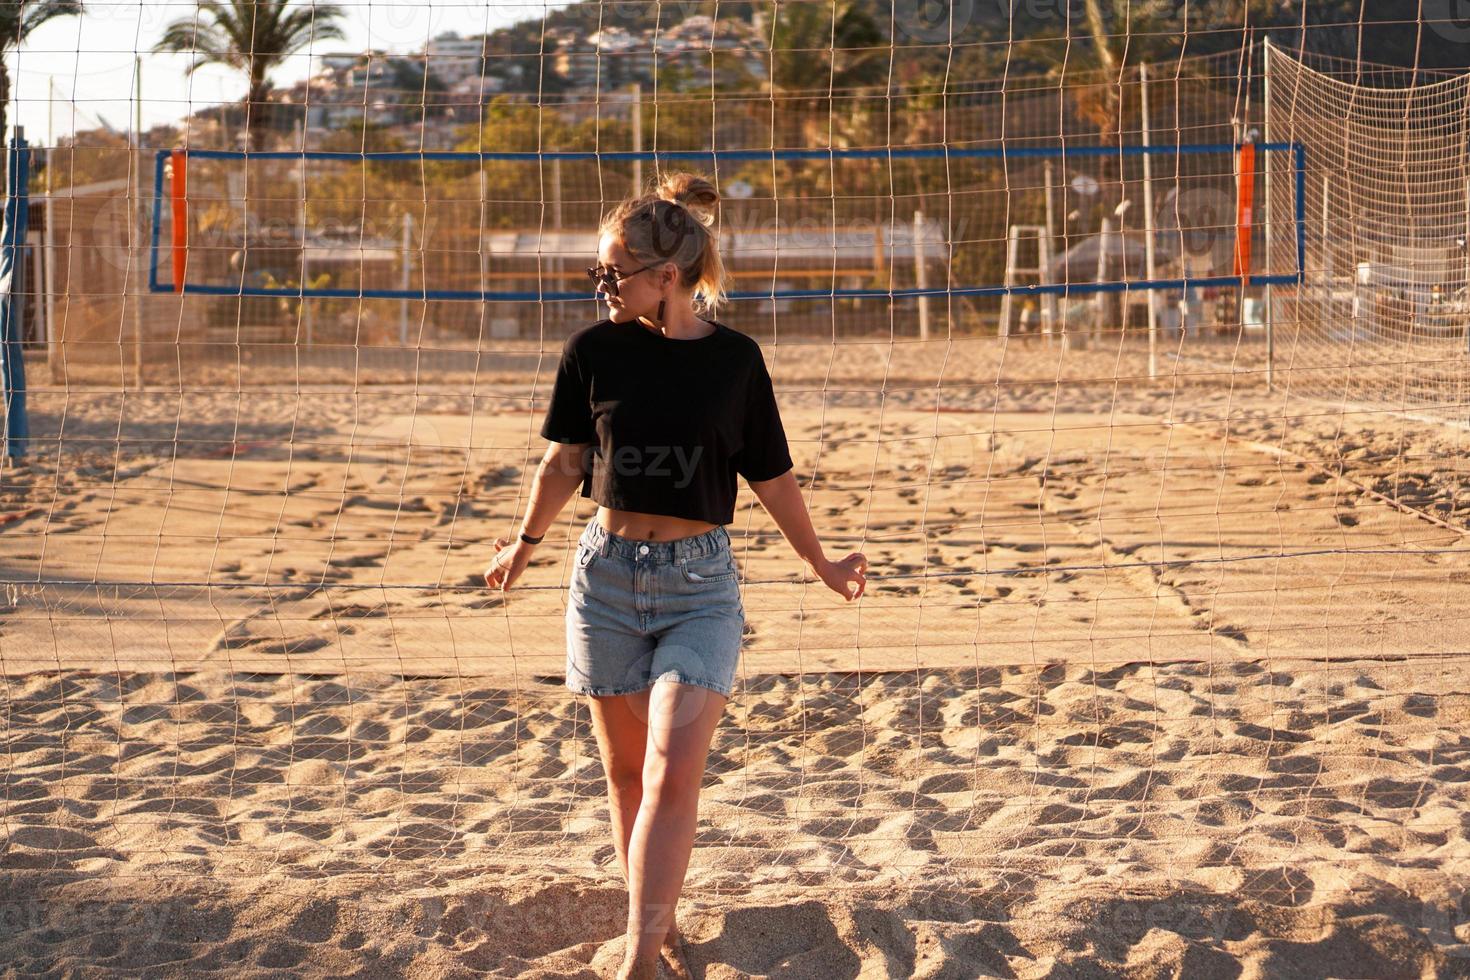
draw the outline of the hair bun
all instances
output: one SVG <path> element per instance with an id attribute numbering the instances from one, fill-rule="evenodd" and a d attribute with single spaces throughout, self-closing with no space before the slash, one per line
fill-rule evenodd
<path id="1" fill-rule="evenodd" d="M 707 179 L 699 175 L 686 172 L 666 174 L 660 180 L 656 189 L 657 197 L 683 205 L 703 224 L 710 225 L 720 198 L 715 186 Z"/>

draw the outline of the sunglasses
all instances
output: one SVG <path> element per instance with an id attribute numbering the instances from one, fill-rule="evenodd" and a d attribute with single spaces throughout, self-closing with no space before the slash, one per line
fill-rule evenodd
<path id="1" fill-rule="evenodd" d="M 648 266 L 625 273 L 620 273 L 610 268 L 599 265 L 585 269 L 589 278 L 602 284 L 606 289 L 608 295 L 615 297 L 619 295 L 619 282 L 652 267 Z"/>

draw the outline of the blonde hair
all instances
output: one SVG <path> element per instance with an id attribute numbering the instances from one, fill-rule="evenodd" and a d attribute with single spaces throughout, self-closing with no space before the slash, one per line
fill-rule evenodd
<path id="1" fill-rule="evenodd" d="M 640 264 L 651 265 L 672 262 L 678 267 L 680 287 L 694 289 L 696 312 L 711 314 L 726 301 L 725 284 L 726 274 L 712 227 L 720 198 L 715 186 L 703 176 L 686 172 L 663 174 L 651 191 L 623 201 L 601 219 L 598 235 L 611 234 Z"/>

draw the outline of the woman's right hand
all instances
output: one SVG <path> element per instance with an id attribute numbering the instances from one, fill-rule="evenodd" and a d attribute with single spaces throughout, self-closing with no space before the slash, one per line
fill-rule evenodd
<path id="1" fill-rule="evenodd" d="M 861 597 L 865 591 L 868 560 L 862 552 L 854 552 L 836 562 L 824 559 L 813 569 L 829 588 L 841 595 L 847 601 L 852 601 Z"/>
<path id="2" fill-rule="evenodd" d="M 498 538 L 493 542 L 497 553 L 484 574 L 486 583 L 489 588 L 507 591 L 529 563 L 534 546 L 518 540 L 512 542 L 506 538 Z"/>

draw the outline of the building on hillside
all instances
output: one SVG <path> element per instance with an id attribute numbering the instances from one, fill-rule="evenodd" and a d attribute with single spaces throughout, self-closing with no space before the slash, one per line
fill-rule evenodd
<path id="1" fill-rule="evenodd" d="M 425 46 L 423 54 L 429 72 L 450 88 L 468 78 L 480 76 L 483 70 L 487 40 L 484 36 L 463 38 L 452 31 L 431 39 Z"/>

